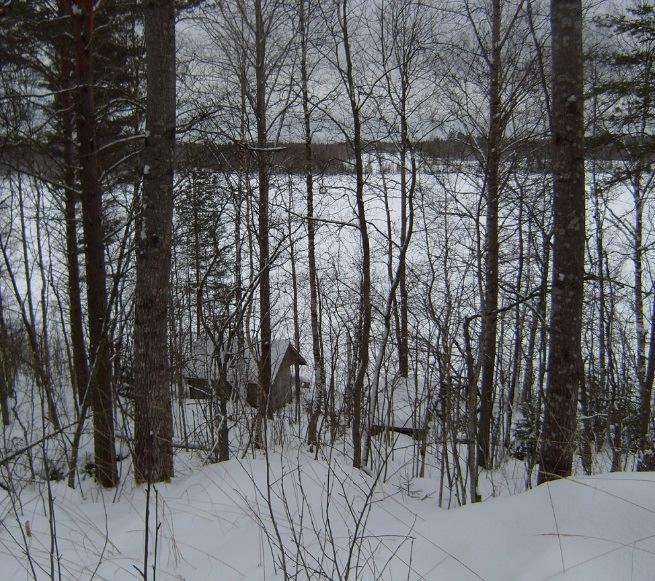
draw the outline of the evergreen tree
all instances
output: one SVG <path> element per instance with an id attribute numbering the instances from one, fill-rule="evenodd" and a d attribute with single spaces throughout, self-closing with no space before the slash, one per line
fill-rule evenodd
<path id="1" fill-rule="evenodd" d="M 618 151 L 621 162 L 611 166 L 608 186 L 619 184 L 630 192 L 634 206 L 634 220 L 629 230 L 633 270 L 633 307 L 636 342 L 635 357 L 635 373 L 639 394 L 638 418 L 633 423 L 637 425 L 637 443 L 640 449 L 646 449 L 650 423 L 653 379 L 655 371 L 655 318 L 651 316 L 651 328 L 649 332 L 645 323 L 647 316 L 645 303 L 644 274 L 647 268 L 647 237 L 648 203 L 655 189 L 653 165 L 655 106 L 655 92 L 653 85 L 655 74 L 655 5 L 640 1 L 627 8 L 624 14 L 605 17 L 598 22 L 611 33 L 612 45 L 606 60 L 609 67 L 609 80 L 596 87 L 597 93 L 605 98 L 610 112 L 607 119 L 605 140 Z M 612 401 L 617 401 L 617 395 L 612 393 Z M 655 301 L 650 314 L 655 314 Z"/>

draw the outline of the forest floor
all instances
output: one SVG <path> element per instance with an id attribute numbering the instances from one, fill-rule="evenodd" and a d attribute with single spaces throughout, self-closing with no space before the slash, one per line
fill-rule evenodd
<path id="1" fill-rule="evenodd" d="M 26 486 L 12 495 L 3 491 L 0 500 L 0 579 L 52 579 L 269 580 L 288 578 L 492 581 L 563 579 L 605 581 L 653 579 L 655 568 L 655 473 L 617 473 L 575 478 L 544 485 L 519 494 L 503 495 L 512 488 L 501 484 L 521 472 L 507 466 L 484 477 L 482 485 L 498 496 L 477 504 L 447 510 L 438 508 L 435 478 L 413 479 L 392 464 L 380 477 L 350 468 L 347 460 L 335 451 L 319 461 L 303 447 L 287 446 L 283 452 L 203 466 L 190 455 L 178 454 L 174 481 L 151 488 L 135 486 L 128 472 L 119 490 L 100 490 L 89 477 L 74 491 L 61 482 L 51 482 L 50 500 L 46 483 Z M 144 535 L 149 495 L 149 536 Z M 148 545 L 146 572 L 144 568 L 146 541 Z"/>

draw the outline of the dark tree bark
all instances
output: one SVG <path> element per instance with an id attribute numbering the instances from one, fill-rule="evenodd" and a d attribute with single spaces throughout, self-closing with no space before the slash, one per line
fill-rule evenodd
<path id="1" fill-rule="evenodd" d="M 642 192 L 642 181 L 641 170 L 638 168 L 631 180 L 635 217 L 634 225 L 632 233 L 633 237 L 632 259 L 634 268 L 634 285 L 633 290 L 636 339 L 636 372 L 638 383 L 640 403 L 639 418 L 639 441 L 640 449 L 645 449 L 647 445 L 648 426 L 650 413 L 650 402 L 652 394 L 652 385 L 647 384 L 647 332 L 644 323 L 644 294 L 643 290 L 644 254 L 643 238 L 644 234 L 643 214 L 644 210 L 644 192 Z"/>
<path id="2" fill-rule="evenodd" d="M 509 450 L 511 445 L 511 437 L 514 407 L 516 402 L 517 389 L 521 370 L 521 349 L 523 342 L 524 317 L 522 313 L 521 305 L 517 302 L 514 319 L 515 321 L 515 331 L 512 360 L 510 385 L 508 391 L 505 403 L 505 422 L 503 446 L 505 450 Z M 524 205 L 523 194 L 521 192 L 518 203 L 519 204 L 518 215 L 518 239 L 517 276 L 516 295 L 520 296 L 522 289 L 522 284 L 524 265 L 523 216 L 523 209 Z"/>
<path id="3" fill-rule="evenodd" d="M 244 239 L 242 228 L 244 198 L 249 198 L 249 189 L 246 184 L 249 183 L 249 172 L 246 152 L 243 148 L 239 148 L 238 155 L 238 172 L 237 187 L 234 193 L 234 230 L 233 237 L 235 252 L 234 256 L 235 312 L 234 316 L 236 327 L 235 333 L 236 337 L 236 349 L 237 355 L 235 363 L 236 377 L 236 382 L 239 386 L 243 380 L 244 370 L 244 358 L 246 347 L 246 342 L 244 330 L 244 321 L 245 310 L 243 287 L 242 258 Z M 246 143 L 247 118 L 246 97 L 245 60 L 244 49 L 242 45 L 239 54 L 240 120 L 239 137 L 242 143 Z"/>
<path id="4" fill-rule="evenodd" d="M 92 0 L 65 0 L 71 17 L 73 31 L 76 79 L 78 84 L 76 99 L 76 116 L 82 196 L 83 233 L 85 245 L 87 298 L 88 306 L 91 372 L 90 385 L 93 411 L 96 475 L 102 485 L 108 487 L 115 486 L 118 481 L 114 443 L 114 433 L 110 352 L 106 321 L 107 313 L 107 296 L 102 198 L 99 182 L 98 153 L 96 138 L 93 49 L 94 19 L 94 4 Z"/>
<path id="5" fill-rule="evenodd" d="M 388 97 L 398 118 L 398 132 L 400 215 L 400 248 L 405 248 L 407 239 L 413 235 L 409 228 L 410 217 L 413 213 L 410 190 L 415 180 L 412 166 L 414 160 L 410 129 L 410 117 L 414 113 L 412 96 L 416 94 L 415 85 L 420 83 L 421 70 L 424 63 L 424 49 L 428 42 L 427 32 L 430 27 L 425 6 L 406 0 L 399 0 L 382 9 L 381 51 L 385 60 L 389 60 L 386 78 Z M 400 255 L 398 267 L 398 296 L 394 296 L 394 317 L 398 355 L 398 375 L 403 378 L 407 378 L 409 373 L 409 331 L 408 312 L 409 290 L 407 284 L 407 261 L 405 255 Z M 397 81 L 392 80 L 397 73 Z M 389 244 L 394 245 L 390 239 Z"/>
<path id="6" fill-rule="evenodd" d="M 175 51 L 175 0 L 147 0 L 143 3 L 147 78 L 146 124 L 147 136 L 143 154 L 144 166 L 143 198 L 137 237 L 137 276 L 135 293 L 134 376 L 135 400 L 135 475 L 137 482 L 168 481 L 174 474 L 172 446 L 173 428 L 170 389 L 170 371 L 167 333 L 170 281 L 176 105 Z"/>
<path id="7" fill-rule="evenodd" d="M 68 292 L 71 342 L 73 365 L 73 389 L 81 405 L 86 399 L 89 377 L 89 369 L 84 338 L 80 275 L 78 256 L 77 210 L 78 195 L 76 188 L 73 133 L 74 129 L 72 84 L 71 49 L 67 39 L 62 36 L 59 47 L 61 84 L 59 88 L 58 102 L 61 118 L 63 163 L 64 167 L 64 184 L 66 188 L 64 195 L 64 212 L 66 239 L 66 258 L 68 277 Z M 66 12 L 63 0 L 59 0 L 59 11 L 63 16 Z"/>
<path id="8" fill-rule="evenodd" d="M 202 333 L 203 310 L 202 306 L 203 302 L 203 293 L 201 281 L 201 240 L 200 242 L 201 230 L 199 212 L 200 211 L 197 193 L 198 186 L 195 172 L 192 172 L 191 179 L 192 196 L 193 234 L 193 247 L 195 286 L 196 336 L 200 337 Z"/>
<path id="9" fill-rule="evenodd" d="M 500 0 L 494 0 L 492 11 L 492 28 L 490 58 L 489 112 L 490 118 L 485 174 L 486 188 L 485 261 L 485 293 L 484 297 L 480 356 L 481 360 L 480 389 L 481 397 L 477 441 L 477 467 L 489 469 L 493 466 L 490 452 L 490 437 L 493 402 L 498 310 L 498 262 L 499 244 L 498 229 L 500 144 L 502 136 L 500 82 L 501 62 L 501 5 Z"/>
<path id="10" fill-rule="evenodd" d="M 260 310 L 260 351 L 258 363 L 259 396 L 258 401 L 258 412 L 255 443 L 256 447 L 264 448 L 266 444 L 262 429 L 268 415 L 268 403 L 271 381 L 271 342 L 272 338 L 271 321 L 269 246 L 269 201 L 270 153 L 266 151 L 268 134 L 267 122 L 266 73 L 266 34 L 262 3 L 262 0 L 255 0 L 255 70 L 256 84 L 255 107 L 258 153 L 257 151 L 258 173 L 258 225 L 257 236 L 259 255 L 259 269 L 260 275 L 259 288 Z"/>
<path id="11" fill-rule="evenodd" d="M 13 382 L 14 374 L 12 368 L 13 366 L 9 360 L 11 352 L 9 341 L 9 334 L 6 326 L 4 314 L 4 305 L 0 291 L 0 409 L 2 420 L 2 426 L 7 428 L 11 423 L 11 418 L 9 406 L 9 399 L 13 394 Z"/>
<path id="12" fill-rule="evenodd" d="M 348 94 L 353 124 L 352 145 L 354 156 L 356 184 L 356 208 L 362 253 L 362 274 L 360 290 L 361 322 L 358 331 L 358 344 L 357 349 L 358 359 L 353 388 L 352 401 L 353 417 L 352 430 L 353 452 L 353 467 L 362 468 L 362 401 L 365 381 L 369 360 L 369 348 L 371 325 L 371 257 L 364 197 L 364 172 L 362 126 L 358 93 L 354 72 L 349 30 L 349 15 L 348 0 L 341 0 L 338 9 L 338 17 L 341 30 L 346 69 L 344 78 Z"/>
<path id="13" fill-rule="evenodd" d="M 551 0 L 551 15 L 553 70 L 553 122 L 552 149 L 554 184 L 554 218 L 553 269 L 547 390 L 540 456 L 539 484 L 570 475 L 576 439 L 576 416 L 579 386 L 581 382 L 581 340 L 585 231 L 585 201 L 583 100 L 582 11 L 581 0 Z"/>
<path id="14" fill-rule="evenodd" d="M 85 344 L 78 251 L 77 207 L 79 196 L 76 190 L 76 184 L 74 150 L 74 118 L 72 57 L 68 38 L 62 35 L 59 46 L 60 64 L 60 82 L 58 100 L 58 108 L 61 113 L 62 148 L 64 172 L 63 179 L 65 188 L 64 197 L 64 211 L 66 242 L 66 261 L 68 277 L 67 288 L 68 292 L 71 346 L 72 352 L 72 378 L 73 390 L 79 404 L 78 411 L 78 422 L 72 440 L 68 479 L 68 487 L 74 488 L 78 462 L 80 443 L 87 414 L 90 407 L 92 396 L 89 392 L 89 366 Z M 59 12 L 62 16 L 66 14 L 64 0 L 59 0 L 58 6 Z"/>
<path id="15" fill-rule="evenodd" d="M 318 436 L 317 429 L 319 416 L 325 400 L 325 363 L 323 357 L 323 350 L 319 315 L 318 280 L 315 251 L 316 225 L 314 218 L 313 159 L 312 135 L 308 85 L 309 79 L 307 64 L 307 51 L 309 39 L 308 20 L 308 15 L 306 11 L 306 0 L 299 0 L 299 23 L 301 38 L 301 57 L 300 64 L 304 138 L 305 138 L 304 157 L 304 168 L 306 187 L 308 250 L 308 269 L 310 296 L 310 316 L 315 379 L 314 396 L 309 418 L 307 439 L 310 446 L 318 446 Z"/>
<path id="16" fill-rule="evenodd" d="M 409 86 L 411 81 L 406 60 L 401 66 L 400 122 L 400 247 L 404 249 L 408 234 L 408 181 L 407 160 L 409 149 L 409 132 L 407 107 Z M 398 342 L 398 372 L 400 377 L 407 378 L 409 373 L 409 346 L 408 313 L 407 264 L 406 258 L 402 255 L 399 265 L 399 309 Z"/>
<path id="17" fill-rule="evenodd" d="M 654 294 L 651 313 L 650 336 L 648 354 L 646 364 L 646 373 L 644 381 L 643 392 L 641 396 L 640 423 L 640 442 L 642 450 L 646 449 L 648 444 L 648 438 L 651 413 L 651 405 L 652 391 L 655 374 L 655 292 Z"/>

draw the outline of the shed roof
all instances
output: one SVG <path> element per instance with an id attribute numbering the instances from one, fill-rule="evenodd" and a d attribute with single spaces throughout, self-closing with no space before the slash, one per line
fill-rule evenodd
<path id="1" fill-rule="evenodd" d="M 397 382 L 388 400 L 383 403 L 382 417 L 379 424 L 374 424 L 382 427 L 386 426 L 390 429 L 403 430 L 420 430 L 424 429 L 427 411 L 425 408 L 425 399 L 424 394 L 420 393 L 417 394 L 413 385 L 404 378 L 397 378 Z M 389 418 L 389 425 L 387 426 L 387 418 Z"/>
<path id="2" fill-rule="evenodd" d="M 220 352 L 207 336 L 201 336 L 193 343 L 190 356 L 184 371 L 185 377 L 198 378 L 213 380 L 218 379 L 218 370 L 215 358 L 221 356 Z M 276 377 L 287 353 L 290 354 L 290 365 L 307 365 L 306 361 L 293 345 L 289 339 L 274 339 L 271 343 L 271 378 Z M 259 343 L 250 346 L 243 358 L 246 380 L 253 383 L 257 383 L 257 363 L 259 356 Z M 233 374 L 229 370 L 228 377 Z"/>

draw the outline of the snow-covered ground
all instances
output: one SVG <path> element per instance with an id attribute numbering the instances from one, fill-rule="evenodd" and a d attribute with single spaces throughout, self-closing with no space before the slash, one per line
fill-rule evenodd
<path id="1" fill-rule="evenodd" d="M 380 477 L 349 468 L 347 434 L 339 434 L 335 450 L 325 448 L 317 461 L 301 443 L 304 429 L 272 448 L 269 459 L 248 457 L 217 465 L 205 465 L 206 452 L 177 454 L 175 481 L 150 491 L 147 578 L 205 580 L 309 578 L 337 579 L 518 580 L 566 579 L 613 580 L 655 578 L 655 474 L 629 473 L 577 478 L 525 491 L 526 465 L 510 459 L 492 473 L 483 473 L 479 484 L 484 503 L 447 510 L 439 508 L 439 491 L 443 507 L 460 505 L 466 488 L 466 476 L 452 476 L 453 486 L 440 486 L 443 451 L 435 436 L 428 444 L 426 478 L 414 478 L 408 466 L 417 459 L 412 441 L 402 436 Z M 122 480 L 118 491 L 101 491 L 89 477 L 73 492 L 62 482 L 51 482 L 51 510 L 46 483 L 33 484 L 54 467 L 65 473 L 66 438 L 48 440 L 48 468 L 43 467 L 41 446 L 34 449 L 33 476 L 24 457 L 3 467 L 0 484 L 17 484 L 13 493 L 0 490 L 0 579 L 144 579 L 146 489 L 134 486 L 128 460 L 122 461 Z M 410 270 L 419 281 L 423 266 L 443 260 L 451 285 L 467 279 L 476 288 L 471 223 L 477 212 L 472 178 L 456 173 L 421 177 L 413 244 L 408 255 Z M 332 315 L 339 333 L 359 305 L 348 292 L 358 286 L 359 234 L 354 225 L 352 176 L 330 176 L 317 187 L 316 213 L 321 217 L 317 237 L 326 325 Z M 394 194 L 397 176 L 388 175 L 388 200 L 380 175 L 374 175 L 367 185 L 367 214 L 371 224 L 376 300 L 384 300 L 387 287 L 385 202 L 390 206 L 390 229 L 398 238 L 398 196 Z M 48 427 L 41 419 L 38 393 L 31 382 L 20 383 L 14 409 L 18 421 L 4 431 L 3 452 L 8 454 L 38 440 Z M 282 251 L 274 264 L 276 336 L 291 336 L 288 255 Z M 179 418 L 184 416 L 192 445 L 209 446 L 210 406 L 187 401 L 176 410 L 176 438 L 180 439 Z M 285 249 L 289 245 L 285 188 L 275 189 L 277 227 L 270 236 Z M 419 362 L 417 392 L 410 409 L 441 384 L 429 374 L 433 361 Z M 609 245 L 625 278 L 630 276 L 620 230 L 608 228 Z M 451 471 L 456 456 L 462 475 L 466 469 L 465 447 L 458 431 L 445 455 Z M 251 424 L 242 420 L 231 428 L 232 453 L 246 450 Z M 304 354 L 310 354 L 306 284 L 300 280 Z M 60 405 L 72 422 L 72 403 L 65 374 L 58 374 Z M 417 305 L 416 331 L 430 338 L 429 320 Z M 92 460 L 91 434 L 84 433 L 80 465 Z M 407 410 L 395 400 L 393 424 L 407 424 Z M 294 220 L 300 223 L 305 212 L 302 196 L 294 198 Z M 304 229 L 293 227 L 297 251 L 304 256 Z M 435 278 L 435 304 L 442 305 L 444 278 Z M 379 315 L 374 322 L 372 356 L 379 350 Z M 386 388 L 394 382 L 390 374 L 381 389 L 381 416 L 385 416 Z M 475 292 L 460 314 L 474 313 L 478 309 Z M 607 455 L 598 454 L 594 472 L 606 471 Z M 278 418 L 271 429 L 286 435 L 286 418 Z M 342 350 L 336 371 L 338 387 L 346 358 Z M 130 435 L 123 413 L 117 429 L 121 436 Z M 503 227 L 510 231 L 516 220 L 507 209 Z M 123 436 L 118 443 L 121 458 L 130 454 Z M 448 232 L 449 263 L 439 254 L 446 248 L 444 234 Z M 326 344 L 327 353 L 338 344 L 338 335 Z M 624 216 L 615 199 L 612 212 Z M 625 454 L 626 470 L 632 467 L 630 454 Z"/>
<path id="2" fill-rule="evenodd" d="M 407 479 L 399 471 L 386 481 L 352 468 L 336 451 L 318 461 L 303 448 L 288 447 L 282 452 L 271 452 L 267 462 L 264 456 L 199 467 L 189 455 L 177 457 L 178 476 L 169 484 L 161 484 L 150 492 L 148 578 L 187 580 L 270 580 L 289 578 L 490 581 L 565 579 L 604 581 L 653 579 L 655 567 L 655 473 L 617 473 L 560 481 L 524 492 L 450 510 L 438 509 L 434 479 Z M 39 578 L 84 579 L 142 579 L 144 560 L 146 488 L 133 486 L 129 474 L 118 491 L 100 491 L 90 479 L 73 491 L 62 482 L 52 484 L 55 535 L 51 534 L 46 485 L 25 487 L 17 498 L 1 493 L 0 578 L 10 580 Z"/>

